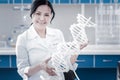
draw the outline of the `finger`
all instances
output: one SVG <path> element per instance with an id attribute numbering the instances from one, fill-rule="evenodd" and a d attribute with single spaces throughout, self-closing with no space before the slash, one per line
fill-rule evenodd
<path id="1" fill-rule="evenodd" d="M 56 76 L 58 74 L 54 73 L 51 73 L 51 76 Z"/>
<path id="2" fill-rule="evenodd" d="M 49 60 L 51 60 L 51 57 L 47 59 L 46 58 L 45 63 L 48 63 Z"/>
<path id="3" fill-rule="evenodd" d="M 86 46 L 84 45 L 82 45 L 81 44 L 80 49 L 82 49 Z"/>
<path id="4" fill-rule="evenodd" d="M 52 72 L 49 72 L 49 75 L 53 76 L 57 75 L 54 71 L 50 71 Z"/>

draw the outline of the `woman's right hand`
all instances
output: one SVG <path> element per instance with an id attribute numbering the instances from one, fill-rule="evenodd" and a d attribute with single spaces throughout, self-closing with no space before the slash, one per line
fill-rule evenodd
<path id="1" fill-rule="evenodd" d="M 49 66 L 48 63 L 51 59 L 52 58 L 49 58 L 45 60 L 42 65 L 43 65 L 43 70 L 44 70 L 51 76 L 56 76 L 57 75 L 54 71 L 55 69 Z"/>

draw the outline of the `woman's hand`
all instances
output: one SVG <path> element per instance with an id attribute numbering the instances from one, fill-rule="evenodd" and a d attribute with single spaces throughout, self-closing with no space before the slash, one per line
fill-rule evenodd
<path id="1" fill-rule="evenodd" d="M 49 58 L 44 61 L 46 62 L 43 62 L 42 66 L 43 64 L 43 70 L 44 70 L 51 76 L 56 76 L 57 75 L 54 71 L 55 69 L 49 66 L 48 63 L 49 62 L 51 58 Z"/>
<path id="2" fill-rule="evenodd" d="M 73 64 L 77 61 L 78 55 L 72 55 L 70 59 L 71 63 Z"/>
<path id="3" fill-rule="evenodd" d="M 88 42 L 81 44 L 80 45 L 80 50 L 87 46 L 89 42 L 88 40 Z"/>

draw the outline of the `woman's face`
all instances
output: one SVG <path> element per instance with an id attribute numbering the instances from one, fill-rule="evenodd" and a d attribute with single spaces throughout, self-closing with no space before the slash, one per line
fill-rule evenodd
<path id="1" fill-rule="evenodd" d="M 50 23 L 52 14 L 51 13 L 51 9 L 46 5 L 42 5 L 40 6 L 36 9 L 35 13 L 32 14 L 32 20 L 33 24 L 36 28 L 43 29 L 44 28 Z"/>

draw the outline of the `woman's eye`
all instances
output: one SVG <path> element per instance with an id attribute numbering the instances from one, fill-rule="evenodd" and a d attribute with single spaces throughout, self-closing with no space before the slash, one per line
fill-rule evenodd
<path id="1" fill-rule="evenodd" d="M 36 15 L 40 15 L 40 13 L 36 13 Z"/>
<path id="2" fill-rule="evenodd" d="M 45 14 L 45 16 L 49 16 L 49 14 Z"/>

